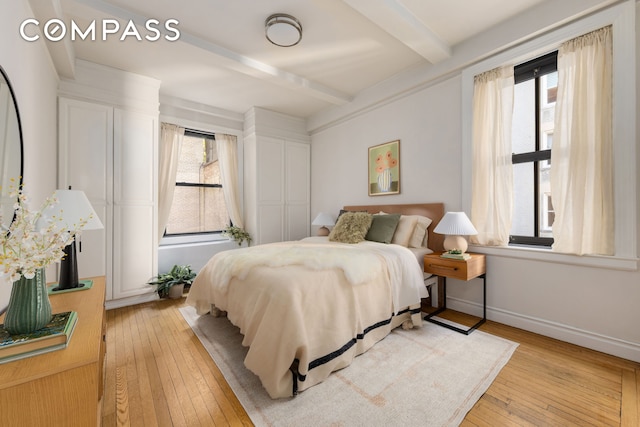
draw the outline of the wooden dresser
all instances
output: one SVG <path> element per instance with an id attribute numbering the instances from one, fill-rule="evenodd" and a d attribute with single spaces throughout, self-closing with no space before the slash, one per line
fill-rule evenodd
<path id="1" fill-rule="evenodd" d="M 53 313 L 74 310 L 78 313 L 78 321 L 70 342 L 67 348 L 0 365 L 0 417 L 2 425 L 13 426 L 95 426 L 100 424 L 100 402 L 103 390 L 103 366 L 105 350 L 105 277 L 94 277 L 91 289 L 58 294 L 50 297 Z"/>

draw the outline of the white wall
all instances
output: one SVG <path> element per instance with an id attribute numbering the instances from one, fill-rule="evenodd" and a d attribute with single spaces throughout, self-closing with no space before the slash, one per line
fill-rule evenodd
<path id="1" fill-rule="evenodd" d="M 347 204 L 370 204 L 444 202 L 448 207 L 460 206 L 461 168 L 461 127 L 455 123 L 461 116 L 460 102 L 461 94 L 460 76 L 456 76 L 434 86 L 377 109 L 314 135 L 312 141 L 312 219 L 321 211 L 337 214 L 340 208 Z M 400 139 L 400 161 L 401 193 L 396 195 L 370 197 L 367 190 L 368 180 L 368 147 Z"/>
<path id="2" fill-rule="evenodd" d="M 58 78 L 43 41 L 27 42 L 20 38 L 19 25 L 23 20 L 34 16 L 27 0 L 2 1 L 2 13 L 0 13 L 0 64 L 7 73 L 17 98 L 19 113 L 21 117 L 24 143 L 24 177 L 25 189 L 32 201 L 31 206 L 35 208 L 56 189 L 57 126 L 56 103 Z M 7 306 L 11 284 L 0 283 L 0 312 Z M 55 280 L 55 267 L 47 270 L 48 280 Z"/>
<path id="3" fill-rule="evenodd" d="M 476 47 L 473 56 L 464 46 L 454 49 L 466 58 L 453 58 L 450 70 L 441 70 L 432 82 L 412 83 L 418 89 L 406 88 L 406 96 L 401 92 L 383 91 L 391 86 L 377 88 L 355 100 L 353 108 L 341 107 L 340 116 L 334 111 L 325 112 L 309 121 L 312 132 L 312 217 L 321 211 L 335 212 L 345 204 L 405 203 L 443 201 L 447 210 L 462 209 L 461 78 L 460 71 L 474 59 L 478 60 L 490 52 Z M 487 259 L 488 318 L 640 362 L 640 313 L 636 306 L 640 298 L 640 271 L 623 271 L 489 255 Z M 395 139 L 401 139 L 401 195 L 367 197 L 367 147 Z M 481 313 L 482 289 L 479 281 L 467 283 L 450 280 L 448 288 L 448 305 L 452 308 L 475 314 Z M 519 31 L 512 24 L 506 24 L 483 39 L 497 40 L 502 29 L 502 42 L 505 46 L 511 43 L 510 35 Z M 394 84 L 402 88 L 399 77 Z M 415 72 L 407 78 L 418 78 Z M 366 105 L 367 100 L 379 100 Z"/>

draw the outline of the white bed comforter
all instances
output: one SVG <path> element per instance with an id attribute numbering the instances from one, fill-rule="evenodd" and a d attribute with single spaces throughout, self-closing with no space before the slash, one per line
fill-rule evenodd
<path id="1" fill-rule="evenodd" d="M 275 243 L 217 253 L 198 274 L 187 297 L 187 303 L 196 307 L 199 314 L 209 313 L 212 305 L 228 313 L 229 320 L 238 327 L 244 336 L 243 344 L 249 348 L 244 365 L 261 378 L 262 384 L 272 398 L 290 396 L 324 380 L 332 371 L 347 366 L 356 355 L 363 353 L 403 320 L 411 318 L 418 325 L 422 324 L 419 312 L 420 298 L 426 296 L 422 272 L 410 250 L 397 245 L 386 245 L 367 241 L 354 245 L 330 242 L 324 238 L 308 238 L 301 241 Z"/>

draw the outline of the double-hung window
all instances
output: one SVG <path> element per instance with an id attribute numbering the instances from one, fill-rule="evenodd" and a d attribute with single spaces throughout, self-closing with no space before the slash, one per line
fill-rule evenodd
<path id="1" fill-rule="evenodd" d="M 549 246 L 553 243 L 552 232 L 554 213 L 550 190 L 551 150 L 553 138 L 554 114 L 558 80 L 557 65 L 557 51 L 548 54 L 521 64 L 514 67 L 514 95 L 512 137 L 513 189 L 514 194 L 512 224 L 509 239 L 510 244 L 520 244 Z"/>
<path id="2" fill-rule="evenodd" d="M 637 175 L 637 161 L 635 69 L 629 62 L 636 50 L 634 21 L 635 5 L 624 3 L 550 31 L 481 61 L 465 69 L 462 74 L 463 208 L 470 213 L 478 232 L 474 250 L 523 258 L 593 266 L 595 262 L 605 267 L 637 270 L 637 181 L 629 178 Z M 540 118 L 537 130 L 535 119 L 530 122 L 534 149 L 516 149 L 512 133 L 519 128 L 518 103 L 521 81 L 509 88 L 508 79 L 516 74 L 515 67 L 555 49 L 559 49 L 557 92 L 554 73 L 538 72 L 538 99 L 530 94 L 529 115 Z M 494 95 L 485 102 L 490 108 L 476 101 L 476 91 L 488 89 L 479 77 L 490 77 L 490 72 L 504 70 L 514 73 L 497 73 Z M 542 251 L 519 247 L 513 243 L 546 239 L 553 229 L 553 251 Z M 549 149 L 553 149 L 553 158 L 518 163 L 528 153 Z M 597 71 L 589 62 L 589 52 L 598 53 L 597 73 L 575 75 L 574 70 L 586 69 Z M 601 149 L 587 151 L 590 157 L 571 154 L 588 147 L 606 145 L 606 156 Z M 555 129 L 542 127 L 544 115 L 554 116 Z M 485 151 L 478 151 L 479 146 L 497 153 L 494 163 L 487 161 Z M 606 174 L 607 180 L 592 181 L 599 174 L 590 170 L 596 166 Z M 553 193 L 553 202 L 546 192 L 546 170 Z M 607 194 L 612 200 L 602 204 L 607 214 L 592 203 L 605 200 Z M 492 106 L 492 99 L 504 100 L 503 108 Z M 580 93 L 591 98 L 596 96 L 603 101 L 589 102 Z M 596 105 L 597 109 L 584 111 L 583 106 Z M 492 127 L 477 127 L 483 123 L 494 123 Z M 601 186 L 597 190 L 592 188 L 592 182 Z M 577 60 L 581 62 L 580 68 L 573 67 Z M 486 119 L 493 114 L 497 120 Z M 580 120 L 568 118 L 569 113 Z M 587 46 L 601 46 L 594 50 Z M 581 127 L 570 126 L 581 122 Z"/>
<path id="3" fill-rule="evenodd" d="M 186 129 L 181 148 L 176 177 L 176 185 L 171 210 L 165 233 L 166 236 L 204 234 L 209 233 L 219 233 L 229 225 L 229 220 L 221 182 L 220 169 L 214 134 Z"/>

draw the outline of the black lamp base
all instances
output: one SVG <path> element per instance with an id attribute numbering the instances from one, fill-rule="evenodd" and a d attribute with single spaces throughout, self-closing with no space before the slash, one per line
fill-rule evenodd
<path id="1" fill-rule="evenodd" d="M 72 243 L 66 246 L 64 250 L 65 255 L 61 261 L 60 268 L 60 274 L 58 286 L 52 289 L 53 292 L 77 288 L 84 286 L 78 279 L 76 245 L 75 238 Z"/>

